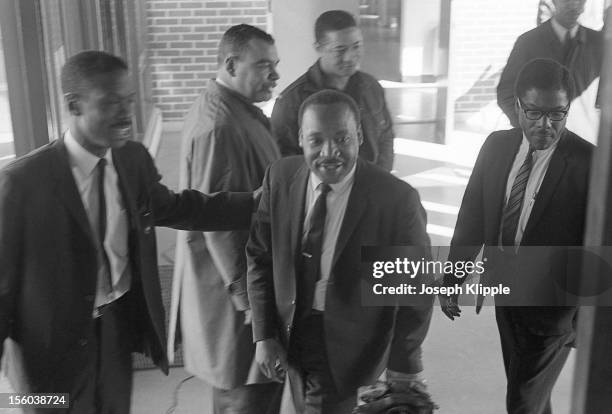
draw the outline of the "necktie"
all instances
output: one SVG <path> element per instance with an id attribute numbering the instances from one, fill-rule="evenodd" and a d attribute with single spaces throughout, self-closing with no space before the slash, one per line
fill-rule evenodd
<path id="1" fill-rule="evenodd" d="M 113 287 L 110 262 L 104 247 L 104 242 L 106 234 L 107 221 L 106 212 L 106 205 L 104 185 L 105 167 L 107 163 L 106 159 L 102 158 L 98 161 L 97 168 L 98 172 L 97 181 L 98 205 L 97 230 L 100 249 L 102 260 L 103 271 L 105 280 L 102 281 L 104 288 L 110 292 L 112 292 L 112 285 Z"/>
<path id="2" fill-rule="evenodd" d="M 310 218 L 308 230 L 302 244 L 302 269 L 303 293 L 303 306 L 308 309 L 312 306 L 315 285 L 320 277 L 320 267 L 326 212 L 326 199 L 331 187 L 327 184 L 323 183 L 319 185 L 320 193 L 313 207 Z"/>
<path id="3" fill-rule="evenodd" d="M 520 217 L 521 210 L 529 177 L 533 164 L 533 156 L 534 148 L 530 147 L 527 155 L 515 179 L 507 202 L 503 210 L 502 223 L 502 245 L 507 246 L 514 246 L 516 234 Z"/>
<path id="4" fill-rule="evenodd" d="M 574 40 L 571 36 L 569 29 L 566 33 L 563 46 L 564 48 L 564 58 L 563 63 L 564 65 L 569 67 L 571 64 L 571 59 L 573 50 L 575 45 L 575 41 Z"/>

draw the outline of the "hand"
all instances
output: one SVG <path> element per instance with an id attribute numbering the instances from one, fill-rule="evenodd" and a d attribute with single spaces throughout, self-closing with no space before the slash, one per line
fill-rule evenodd
<path id="1" fill-rule="evenodd" d="M 458 304 L 458 294 L 451 295 L 438 295 L 442 311 L 449 319 L 454 320 L 455 317 L 460 317 L 461 310 Z"/>
<path id="2" fill-rule="evenodd" d="M 261 185 L 260 187 L 253 191 L 253 196 L 254 206 L 253 210 L 256 211 L 257 211 L 258 207 L 259 207 L 260 201 L 263 191 L 263 187 Z"/>
<path id="3" fill-rule="evenodd" d="M 244 312 L 244 325 L 251 325 L 252 321 L 252 314 L 250 309 L 246 309 Z"/>
<path id="4" fill-rule="evenodd" d="M 286 353 L 279 342 L 274 337 L 256 342 L 256 348 L 255 359 L 265 376 L 277 382 L 282 382 L 284 378 L 284 374 L 287 367 Z"/>

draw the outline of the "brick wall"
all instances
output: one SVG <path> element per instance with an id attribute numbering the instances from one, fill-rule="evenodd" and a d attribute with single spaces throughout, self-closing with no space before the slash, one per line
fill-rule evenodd
<path id="1" fill-rule="evenodd" d="M 452 5 L 452 16 L 450 69 L 449 74 L 451 100 L 454 104 L 457 122 L 464 121 L 469 114 L 488 112 L 494 118 L 499 116 L 502 112 L 497 110 L 495 89 L 502 69 L 506 63 L 510 51 L 517 37 L 524 32 L 535 27 L 539 0 L 453 0 Z"/>
<path id="2" fill-rule="evenodd" d="M 255 25 L 265 30 L 268 22 L 268 0 L 245 1 L 237 0 L 213 1 L 208 0 L 190 1 L 168 0 L 146 0 L 147 9 L 148 43 L 154 103 L 161 109 L 165 123 L 180 121 L 206 83 L 207 79 L 214 77 L 217 67 L 216 59 L 218 42 L 224 31 L 233 25 L 243 23 Z"/>

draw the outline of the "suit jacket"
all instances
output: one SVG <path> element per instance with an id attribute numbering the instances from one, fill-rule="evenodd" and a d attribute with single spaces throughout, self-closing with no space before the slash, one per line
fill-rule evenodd
<path id="1" fill-rule="evenodd" d="M 93 313 L 98 265 L 94 237 L 69 165 L 68 155 L 63 140 L 57 140 L 11 163 L 0 172 L 0 303 L 0 344 L 9 337 L 22 354 L 23 374 L 31 392 L 62 392 L 54 387 L 60 382 L 75 377 L 90 356 L 89 345 L 95 334 Z M 124 339 L 131 342 L 134 351 L 147 353 L 166 374 L 168 369 L 165 347 L 164 312 L 157 269 L 154 225 L 161 225 L 208 230 L 248 228 L 252 207 L 251 194 L 221 194 L 209 196 L 191 190 L 176 195 L 160 183 L 160 177 L 147 150 L 140 143 L 128 142 L 123 148 L 113 150 L 113 158 L 120 182 L 120 188 L 129 218 L 128 241 L 132 274 L 130 313 L 133 337 Z M 9 365 L 13 355 L 6 355 Z"/>
<path id="2" fill-rule="evenodd" d="M 384 90 L 375 78 L 364 72 L 358 71 L 350 77 L 344 91 L 354 99 L 360 110 L 361 124 L 364 140 L 359 152 L 360 157 L 390 171 L 392 169 L 394 156 L 393 147 L 394 132 L 392 119 L 385 101 Z M 273 132 L 283 156 L 302 154 L 303 152 L 299 144 L 299 135 L 298 114 L 300 106 L 307 97 L 326 88 L 324 77 L 318 60 L 301 76 L 290 85 L 278 96 L 273 109 L 271 120 Z"/>
<path id="3" fill-rule="evenodd" d="M 595 80 L 599 77 L 602 64 L 603 50 L 603 34 L 580 25 L 570 53 L 566 55 L 564 47 L 555 33 L 550 19 L 537 27 L 525 33 L 518 37 L 510 54 L 506 65 L 503 70 L 497 88 L 497 102 L 514 127 L 518 127 L 518 117 L 515 110 L 514 84 L 520 70 L 526 62 L 536 58 L 550 58 L 566 66 L 572 75 L 575 83 L 577 97 L 584 93 Z M 595 93 L 591 93 L 592 98 L 584 101 L 586 113 L 595 113 Z M 571 117 L 577 108 L 570 112 L 568 126 L 572 128 Z"/>
<path id="4" fill-rule="evenodd" d="M 570 131 L 565 129 L 553 154 L 536 198 L 521 241 L 521 246 L 581 246 L 583 242 L 591 155 L 593 146 Z M 498 246 L 501 219 L 508 176 L 523 137 L 521 129 L 516 128 L 511 130 L 493 132 L 486 140 L 481 149 L 464 194 L 449 252 L 449 261 L 472 260 L 482 247 Z M 516 309 L 526 326 L 538 334 L 561 334 L 573 329 L 573 319 L 577 309 L 573 307 L 521 307 Z M 446 275 L 445 284 L 452 285 L 458 281 L 453 275 Z"/>
<path id="5" fill-rule="evenodd" d="M 427 331 L 431 314 L 431 306 L 424 306 L 420 311 L 407 307 L 362 307 L 361 288 L 371 282 L 360 277 L 361 246 L 413 245 L 422 247 L 424 254 L 429 255 L 430 242 L 426 230 L 426 216 L 415 189 L 380 168 L 362 160 L 358 160 L 353 184 L 332 262 L 332 269 L 326 295 L 324 316 L 325 340 L 331 373 L 340 395 L 351 395 L 358 386 L 372 383 L 385 367 L 402 372 L 414 372 L 415 368 L 407 352 L 422 341 Z M 247 277 L 249 298 L 252 308 L 254 341 L 276 337 L 287 347 L 296 314 L 296 306 L 300 306 L 300 293 L 297 288 L 305 194 L 310 171 L 302 157 L 288 157 L 274 163 L 267 172 L 264 182 L 262 198 L 247 247 L 248 272 Z"/>
<path id="6" fill-rule="evenodd" d="M 246 257 L 244 251 L 248 236 L 248 230 L 227 232 L 179 232 L 174 274 L 169 341 L 169 353 L 173 355 L 175 322 L 179 313 L 185 368 L 217 388 L 230 389 L 248 383 L 269 382 L 255 363 L 251 327 L 244 324 L 243 311 L 249 309 L 246 287 Z M 207 193 L 222 191 L 252 191 L 260 187 L 267 167 L 281 155 L 271 134 L 268 121 L 262 111 L 231 90 L 211 80 L 206 90 L 196 101 L 186 117 L 183 129 L 179 188 L 191 188 Z"/>

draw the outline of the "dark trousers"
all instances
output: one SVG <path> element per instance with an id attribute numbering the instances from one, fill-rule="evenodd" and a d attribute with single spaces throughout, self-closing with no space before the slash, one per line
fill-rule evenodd
<path id="1" fill-rule="evenodd" d="M 513 308 L 503 307 L 496 307 L 496 316 L 501 342 L 507 381 L 506 407 L 509 414 L 552 414 L 550 397 L 552 390 L 569 354 L 570 349 L 569 345 L 575 337 L 573 332 L 563 335 L 549 336 L 532 334 L 516 316 Z"/>
<path id="2" fill-rule="evenodd" d="M 125 309 L 127 298 L 122 298 L 105 307 L 103 315 L 94 320 L 95 331 L 84 345 L 88 348 L 87 357 L 77 375 L 71 378 L 62 379 L 63 384 L 58 384 L 56 388 L 70 394 L 70 408 L 66 410 L 60 410 L 40 409 L 41 414 L 59 413 L 90 414 L 126 414 L 130 412 L 132 384 L 131 334 L 128 315 Z"/>
<path id="3" fill-rule="evenodd" d="M 296 411 L 301 414 L 349 414 L 355 405 L 356 395 L 342 397 L 338 395 L 330 370 L 325 345 L 323 323 L 323 317 L 321 313 L 315 313 L 296 323 L 292 335 L 289 350 L 289 368 L 288 375 Z"/>
<path id="4" fill-rule="evenodd" d="M 279 414 L 283 385 L 275 382 L 271 383 L 256 384 L 244 385 L 228 390 L 213 387 L 213 406 L 214 414 Z"/>

